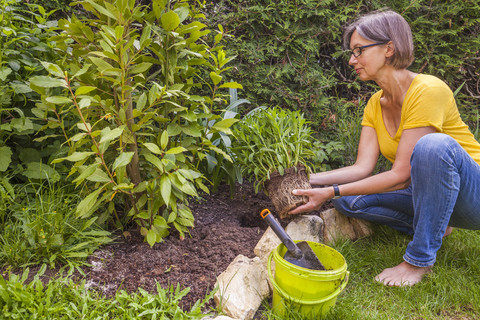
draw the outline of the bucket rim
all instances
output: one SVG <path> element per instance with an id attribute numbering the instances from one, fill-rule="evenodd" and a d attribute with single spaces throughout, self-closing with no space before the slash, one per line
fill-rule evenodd
<path id="1" fill-rule="evenodd" d="M 341 253 L 334 249 L 324 244 L 306 240 L 294 240 L 295 243 L 299 242 L 304 241 L 308 243 L 325 247 L 339 255 L 342 259 L 344 263 L 341 267 L 331 270 L 315 270 L 302 267 L 299 266 L 287 261 L 279 254 L 280 248 L 285 247 L 284 243 L 280 243 L 276 248 L 271 251 L 275 257 L 275 262 L 278 263 L 292 271 L 298 274 L 298 271 L 307 271 L 311 275 L 319 276 L 327 281 L 330 280 L 334 280 L 345 273 L 348 267 L 346 260 Z"/>
<path id="2" fill-rule="evenodd" d="M 267 263 L 267 271 L 271 282 L 275 290 L 284 298 L 288 299 L 293 302 L 305 305 L 314 305 L 326 302 L 336 297 L 343 291 L 347 284 L 349 279 L 350 272 L 346 270 L 345 277 L 339 287 L 334 291 L 328 295 L 319 299 L 315 300 L 304 300 L 292 297 L 281 288 L 276 282 L 272 273 L 271 268 L 271 262 L 273 255 L 273 250 L 269 256 Z"/>

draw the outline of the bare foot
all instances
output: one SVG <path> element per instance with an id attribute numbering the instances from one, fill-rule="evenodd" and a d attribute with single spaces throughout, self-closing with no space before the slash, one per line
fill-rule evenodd
<path id="1" fill-rule="evenodd" d="M 453 229 L 453 227 L 449 226 L 447 226 L 447 228 L 443 237 L 447 237 L 448 236 L 452 233 Z"/>
<path id="2" fill-rule="evenodd" d="M 417 267 L 410 264 L 405 261 L 394 267 L 385 269 L 378 275 L 375 278 L 376 281 L 381 282 L 385 285 L 390 286 L 412 286 L 421 281 L 424 275 L 431 271 L 432 267 Z"/>

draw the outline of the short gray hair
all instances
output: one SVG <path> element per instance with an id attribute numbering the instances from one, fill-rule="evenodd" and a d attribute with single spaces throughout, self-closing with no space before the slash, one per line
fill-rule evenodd
<path id="1" fill-rule="evenodd" d="M 412 33 L 409 25 L 405 19 L 399 14 L 391 10 L 379 10 L 360 17 L 346 28 L 344 33 L 343 40 L 345 49 L 350 49 L 350 43 L 352 34 L 356 30 L 360 36 L 368 40 L 378 42 L 385 42 L 392 41 L 395 48 L 394 54 L 387 62 L 395 68 L 400 69 L 407 68 L 414 61 Z"/>

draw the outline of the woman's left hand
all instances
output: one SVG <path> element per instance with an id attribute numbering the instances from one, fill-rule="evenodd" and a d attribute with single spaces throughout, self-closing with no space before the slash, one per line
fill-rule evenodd
<path id="1" fill-rule="evenodd" d="M 319 209 L 322 204 L 333 197 L 333 188 L 328 187 L 326 188 L 302 189 L 297 189 L 292 191 L 292 194 L 300 196 L 308 196 L 309 200 L 305 205 L 300 206 L 289 212 L 289 214 L 296 214 L 300 213 L 313 211 Z"/>

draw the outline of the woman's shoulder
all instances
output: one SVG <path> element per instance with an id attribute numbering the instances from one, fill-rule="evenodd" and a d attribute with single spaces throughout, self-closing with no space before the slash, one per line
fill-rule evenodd
<path id="1" fill-rule="evenodd" d="M 414 80 L 412 84 L 414 87 L 427 89 L 430 88 L 446 89 L 450 91 L 451 90 L 445 82 L 439 78 L 435 76 L 426 74 L 418 74 L 414 79 Z"/>

